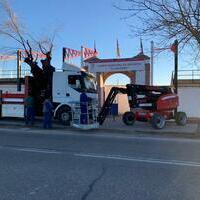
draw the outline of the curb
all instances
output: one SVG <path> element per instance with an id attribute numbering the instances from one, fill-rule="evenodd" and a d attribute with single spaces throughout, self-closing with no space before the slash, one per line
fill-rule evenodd
<path id="1" fill-rule="evenodd" d="M 162 132 L 162 133 L 157 131 L 149 130 L 134 130 L 134 131 L 122 129 L 101 129 L 101 131 L 103 131 L 113 133 L 117 133 L 121 132 L 121 134 L 132 135 L 149 136 L 147 135 L 156 136 L 169 136 L 174 138 L 174 137 L 178 138 L 176 137 L 185 138 L 200 138 L 200 134 L 199 134 L 200 132 L 194 131 L 196 132 L 191 133 L 185 132 L 178 133 L 170 131 Z"/>
<path id="2" fill-rule="evenodd" d="M 157 130 L 136 130 L 118 129 L 102 128 L 98 129 L 86 130 L 82 130 L 83 135 L 93 134 L 104 133 L 112 134 L 113 137 L 115 133 L 117 135 L 136 136 L 150 136 L 148 135 L 155 136 L 165 137 L 178 138 L 189 138 L 191 139 L 200 138 L 200 124 L 198 124 L 198 127 L 196 131 L 192 133 L 184 132 L 178 133 L 171 131 L 167 132 L 160 132 Z M 44 129 L 43 129 L 41 124 L 39 125 L 37 124 L 33 126 L 27 126 L 21 123 L 15 124 L 9 123 L 11 124 L 6 124 L 0 123 L 0 127 L 10 128 L 11 127 L 31 128 L 34 130 L 46 130 Z M 61 131 L 61 130 L 69 132 L 70 131 L 76 133 L 76 132 L 80 132 L 80 129 L 78 129 L 71 127 L 65 127 L 61 125 L 57 125 L 55 123 L 52 129 L 46 129 L 49 130 L 56 130 Z M 63 133 L 61 134 L 66 134 L 64 133 Z"/>

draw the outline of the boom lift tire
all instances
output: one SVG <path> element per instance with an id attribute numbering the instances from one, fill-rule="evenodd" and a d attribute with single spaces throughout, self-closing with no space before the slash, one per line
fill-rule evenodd
<path id="1" fill-rule="evenodd" d="M 135 122 L 135 114 L 132 112 L 125 112 L 123 115 L 122 119 L 125 124 L 129 126 L 134 124 Z"/>
<path id="2" fill-rule="evenodd" d="M 61 123 L 66 126 L 69 126 L 72 119 L 71 109 L 69 107 L 65 106 L 63 107 L 61 107 L 58 111 L 58 118 Z"/>
<path id="3" fill-rule="evenodd" d="M 186 125 L 187 121 L 187 117 L 185 112 L 177 112 L 175 118 L 176 124 L 182 126 Z"/>
<path id="4" fill-rule="evenodd" d="M 154 114 L 152 117 L 151 121 L 153 128 L 160 129 L 164 128 L 165 124 L 166 124 L 166 120 L 165 119 L 162 115 L 155 113 Z"/>

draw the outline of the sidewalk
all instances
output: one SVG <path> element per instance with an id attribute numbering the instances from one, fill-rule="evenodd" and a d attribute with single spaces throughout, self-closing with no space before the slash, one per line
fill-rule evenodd
<path id="1" fill-rule="evenodd" d="M 96 132 L 101 133 L 99 132 L 105 133 L 109 133 L 132 134 L 130 135 L 136 134 L 141 135 L 145 134 L 160 135 L 165 135 L 189 137 L 200 137 L 200 124 L 196 123 L 189 123 L 185 126 L 177 126 L 175 122 L 171 121 L 167 122 L 166 126 L 163 129 L 159 130 L 152 128 L 151 124 L 147 122 L 137 122 L 132 126 L 128 126 L 123 123 L 120 116 L 115 119 L 111 118 L 113 117 L 108 117 L 102 126 L 100 126 L 98 130 L 91 130 L 83 131 L 83 133 L 98 133 Z M 0 127 L 27 127 L 22 119 L 17 119 L 7 118 L 9 119 L 3 118 L 5 119 L 0 119 Z M 73 132 L 81 131 L 80 130 L 72 127 L 68 127 L 61 125 L 58 121 L 54 121 L 53 125 L 53 129 L 60 130 L 65 130 Z M 42 127 L 42 119 L 37 119 L 33 127 L 35 130 L 35 128 L 43 130 Z M 30 127 L 32 126 L 27 126 Z"/>
<path id="2" fill-rule="evenodd" d="M 124 131 L 136 132 L 141 133 L 143 132 L 148 133 L 154 133 L 156 134 L 161 133 L 182 134 L 197 134 L 199 131 L 200 130 L 199 125 L 197 122 L 193 123 L 189 123 L 185 126 L 179 126 L 173 121 L 167 121 L 166 125 L 163 129 L 157 130 L 159 129 L 154 129 L 149 122 L 138 122 L 138 121 L 132 126 L 128 126 L 123 123 L 121 118 L 119 117 L 115 118 L 117 119 L 109 118 L 107 118 L 104 123 L 101 129 L 106 129 L 111 130 L 116 129 Z"/>

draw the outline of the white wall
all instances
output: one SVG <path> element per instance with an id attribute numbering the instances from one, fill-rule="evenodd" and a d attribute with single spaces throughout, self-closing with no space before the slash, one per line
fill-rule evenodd
<path id="1" fill-rule="evenodd" d="M 21 85 L 21 92 L 17 92 L 17 85 L 16 84 L 10 85 L 12 84 L 6 84 L 8 85 L 4 84 L 2 85 L 0 85 L 0 90 L 2 90 L 4 94 L 5 93 L 7 92 L 8 93 L 24 93 L 24 85 Z"/>
<path id="2" fill-rule="evenodd" d="M 130 109 L 128 101 L 127 94 L 118 94 L 115 99 L 114 103 L 118 103 L 118 112 L 119 114 L 123 114 L 127 111 L 130 111 Z M 106 99 L 109 93 L 111 88 L 115 86 L 118 87 L 125 88 L 125 86 L 113 85 L 105 85 L 105 90 L 104 88 L 105 93 L 105 97 Z"/>
<path id="3" fill-rule="evenodd" d="M 179 103 L 180 105 L 178 109 L 179 111 L 183 111 L 186 112 L 187 116 L 190 117 L 196 117 L 200 118 L 200 88 L 196 87 L 180 87 L 178 90 L 179 99 Z"/>
<path id="4" fill-rule="evenodd" d="M 144 70 L 142 71 L 136 71 L 136 79 L 135 84 L 145 85 L 145 71 Z"/>

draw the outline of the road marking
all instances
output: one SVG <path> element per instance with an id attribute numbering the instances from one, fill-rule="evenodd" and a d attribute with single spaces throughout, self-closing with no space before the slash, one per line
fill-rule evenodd
<path id="1" fill-rule="evenodd" d="M 141 162 L 145 163 L 158 164 L 175 165 L 180 166 L 199 167 L 200 167 L 200 162 L 183 161 L 179 160 L 171 160 L 157 159 L 151 158 L 133 157 L 129 157 L 118 155 L 108 155 L 92 154 L 88 154 L 76 153 L 75 156 L 84 157 L 94 158 L 101 159 L 119 160 L 126 161 Z"/>
<path id="2" fill-rule="evenodd" d="M 125 161 L 140 162 L 154 164 L 163 164 L 170 165 L 183 166 L 196 167 L 200 167 L 200 162 L 196 162 L 179 160 L 172 160 L 160 159 L 152 158 L 146 157 L 148 158 L 137 157 L 133 157 L 118 155 L 107 155 L 103 154 L 87 153 L 79 153 L 67 151 L 63 151 L 48 149 L 29 148 L 16 147 L 8 146 L 0 146 L 1 149 L 5 149 L 9 150 L 27 152 L 35 153 L 52 154 L 66 154 L 77 157 L 85 157 L 98 159 L 102 159 L 119 160 Z"/>
<path id="3" fill-rule="evenodd" d="M 62 154 L 65 152 L 58 151 L 56 150 L 46 149 L 30 148 L 17 147 L 11 146 L 0 146 L 1 149 L 4 149 L 18 151 L 26 152 L 37 153 L 52 154 Z"/>

